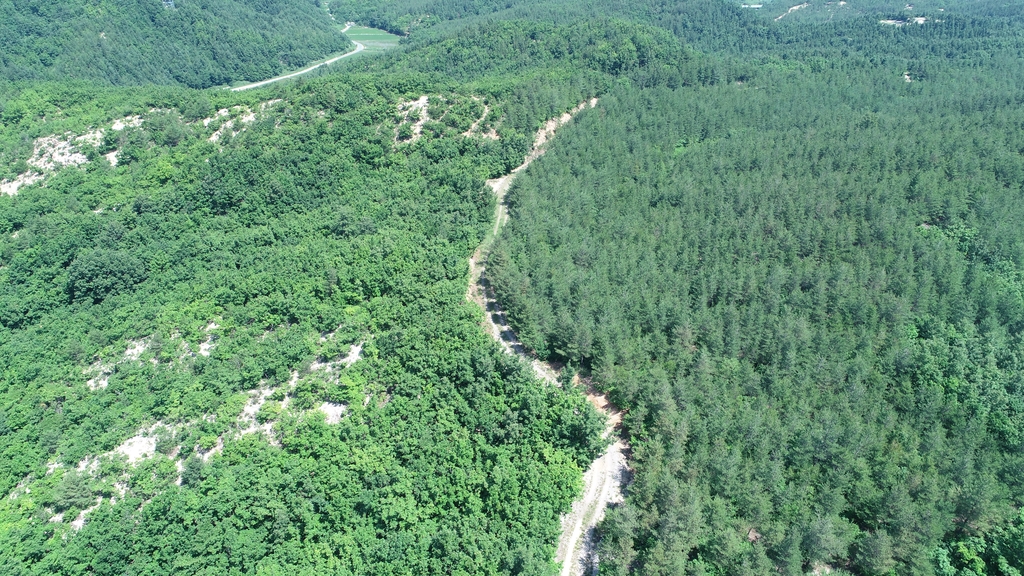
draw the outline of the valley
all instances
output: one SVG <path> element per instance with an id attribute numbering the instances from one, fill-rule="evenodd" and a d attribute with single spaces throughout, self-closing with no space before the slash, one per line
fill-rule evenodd
<path id="1" fill-rule="evenodd" d="M 0 572 L 21 575 L 228 574 L 642 576 L 677 575 L 1018 576 L 1024 568 L 1024 237 L 1019 226 L 1024 173 L 1021 96 L 1024 17 L 1018 0 L 954 4 L 877 1 L 748 4 L 733 1 L 385 0 L 129 0 L 120 3 L 69 1 L 2 4 L 0 76 Z"/>

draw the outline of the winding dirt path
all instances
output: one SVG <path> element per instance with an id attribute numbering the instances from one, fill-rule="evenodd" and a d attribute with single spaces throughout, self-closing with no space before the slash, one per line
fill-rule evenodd
<path id="1" fill-rule="evenodd" d="M 562 531 L 556 551 L 555 560 L 562 563 L 561 576 L 587 576 L 597 574 L 598 564 L 596 527 L 603 520 L 606 510 L 612 505 L 622 503 L 624 499 L 623 490 L 631 476 L 627 461 L 629 446 L 621 436 L 621 412 L 587 382 L 587 398 L 607 419 L 603 438 L 612 437 L 613 442 L 601 456 L 593 462 L 583 477 L 583 496 L 573 503 L 572 510 L 562 518 L 561 525 Z"/>
<path id="2" fill-rule="evenodd" d="M 596 528 L 610 505 L 623 502 L 623 489 L 630 476 L 626 457 L 629 447 L 620 434 L 621 413 L 605 397 L 594 389 L 590 382 L 586 380 L 587 398 L 607 419 L 603 437 L 612 437 L 614 441 L 602 456 L 595 460 L 584 474 L 582 496 L 573 503 L 572 510 L 561 518 L 561 532 L 554 560 L 562 564 L 561 576 L 582 576 L 596 573 L 598 566 Z M 558 385 L 560 368 L 533 357 L 508 326 L 507 316 L 498 303 L 486 277 L 486 260 L 495 237 L 509 219 L 505 196 L 512 182 L 518 174 L 544 153 L 546 144 L 558 129 L 587 107 L 594 108 L 598 102 L 595 98 L 579 105 L 570 112 L 548 121 L 537 133 L 533 147 L 522 164 L 505 176 L 487 181 L 497 198 L 493 230 L 470 259 L 470 278 L 467 299 L 477 303 L 485 312 L 484 328 L 508 353 L 526 359 L 538 377 L 554 385 Z"/>
<path id="3" fill-rule="evenodd" d="M 351 56 L 364 50 L 366 46 L 361 43 L 353 40 L 354 49 L 344 54 L 340 55 L 298 71 L 261 81 L 237 87 L 231 88 L 232 91 L 241 91 L 261 87 L 273 83 L 306 74 L 323 66 L 329 65 L 342 59 Z M 344 33 L 355 23 L 347 22 L 345 28 L 340 32 Z"/>

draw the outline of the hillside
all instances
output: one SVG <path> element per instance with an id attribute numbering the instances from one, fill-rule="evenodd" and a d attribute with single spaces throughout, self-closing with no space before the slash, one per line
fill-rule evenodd
<path id="1" fill-rule="evenodd" d="M 204 88 L 240 80 L 257 81 L 293 69 L 352 46 L 319 3 L 312 0 L 177 0 L 169 8 L 160 0 L 7 0 L 0 4 L 0 41 L 5 46 L 0 58 L 0 74 L 10 81 L 35 80 L 86 80 L 115 85 L 155 83 Z"/>
<path id="2" fill-rule="evenodd" d="M 1003 128 L 1024 125 L 1017 88 L 1021 80 L 1019 27 L 954 13 L 949 22 L 905 30 L 863 18 L 836 25 L 858 40 L 833 47 L 823 29 L 787 25 L 789 59 L 774 56 L 736 81 L 674 89 L 619 86 L 601 99 L 600 109 L 561 133 L 559 144 L 520 176 L 508 196 L 509 224 L 489 258 L 490 280 L 518 338 L 541 358 L 577 367 L 623 409 L 636 475 L 623 505 L 601 526 L 602 573 L 622 574 L 851 572 L 857 574 L 1017 574 L 1024 561 L 1022 356 L 1024 238 L 1015 226 L 1024 173 L 1020 132 Z"/>
<path id="3" fill-rule="evenodd" d="M 1020 576 L 1024 562 L 1024 236 L 1020 228 L 1024 179 L 1024 24 L 1020 2 L 927 3 L 910 10 L 886 0 L 792 5 L 745 8 L 733 1 L 233 0 L 18 2 L 0 3 L 7 75 L 0 89 L 0 568 L 3 574 L 660 575 L 858 575 Z M 366 51 L 267 85 L 259 81 L 309 67 L 349 47 L 338 23 L 351 21 Z M 243 80 L 258 83 L 240 92 L 214 87 Z"/>
<path id="4" fill-rule="evenodd" d="M 453 61 L 442 76 L 430 65 L 452 48 L 439 43 L 388 59 L 365 59 L 338 73 L 246 91 L 98 88 L 48 82 L 16 93 L 5 109 L 23 111 L 0 132 L 6 168 L 0 205 L 0 454 L 0 564 L 9 573 L 71 574 L 176 573 L 183 565 L 204 573 L 494 573 L 550 573 L 561 513 L 569 510 L 586 466 L 603 448 L 601 420 L 577 389 L 543 385 L 479 329 L 481 310 L 465 300 L 468 259 L 491 226 L 494 201 L 484 183 L 524 162 L 537 128 L 628 74 L 644 74 L 644 65 L 604 72 L 596 59 L 523 58 Z M 498 44 L 543 37 L 536 56 L 558 47 L 557 38 L 570 31 L 581 46 L 602 29 L 502 25 L 478 33 Z M 617 42 L 641 37 L 646 30 L 623 28 Z"/>

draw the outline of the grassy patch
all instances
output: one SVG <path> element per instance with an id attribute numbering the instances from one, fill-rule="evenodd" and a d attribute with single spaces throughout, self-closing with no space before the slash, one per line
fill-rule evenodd
<path id="1" fill-rule="evenodd" d="M 348 38 L 353 41 L 362 43 L 367 48 L 359 54 L 375 54 L 383 52 L 398 45 L 401 36 L 394 35 L 384 31 L 372 28 L 359 26 L 354 26 L 345 33 Z"/>

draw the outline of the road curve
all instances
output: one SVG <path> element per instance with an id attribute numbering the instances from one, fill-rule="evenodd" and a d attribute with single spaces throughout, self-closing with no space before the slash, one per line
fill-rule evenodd
<path id="1" fill-rule="evenodd" d="M 357 41 L 353 41 L 355 48 L 351 51 L 344 54 L 295 72 L 265 80 L 237 87 L 231 88 L 232 91 L 241 91 L 261 87 L 269 84 L 303 75 L 323 66 L 328 65 L 365 50 L 365 45 Z M 342 31 L 343 34 L 355 23 L 347 22 L 345 27 Z"/>

